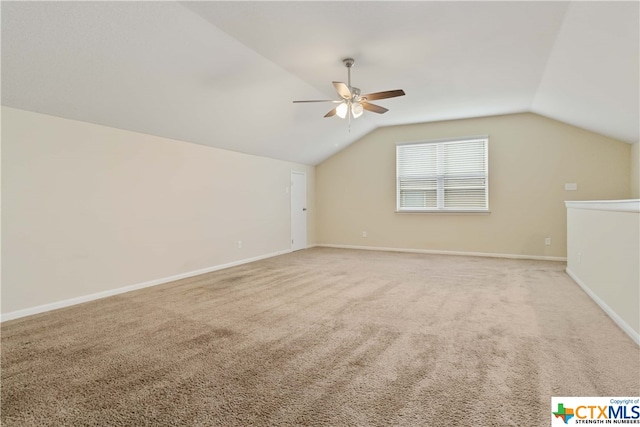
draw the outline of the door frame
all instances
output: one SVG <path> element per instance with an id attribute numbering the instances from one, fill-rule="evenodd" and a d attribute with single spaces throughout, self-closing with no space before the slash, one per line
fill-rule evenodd
<path id="1" fill-rule="evenodd" d="M 291 214 L 290 219 L 291 246 L 289 247 L 293 250 L 298 250 L 307 248 L 307 228 L 308 230 L 307 217 L 306 213 L 307 211 L 307 204 L 308 200 L 307 196 L 307 176 L 306 172 L 300 171 L 290 170 L 290 210 Z M 304 188 L 304 202 L 303 204 L 305 232 L 304 233 L 304 245 L 301 247 L 297 247 L 294 249 L 294 205 L 294 195 L 293 184 L 294 174 L 303 176 L 305 185 Z"/>

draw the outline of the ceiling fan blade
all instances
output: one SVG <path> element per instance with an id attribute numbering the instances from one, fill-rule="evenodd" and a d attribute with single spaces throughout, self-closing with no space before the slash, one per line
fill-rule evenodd
<path id="1" fill-rule="evenodd" d="M 341 101 L 331 100 L 296 100 L 298 101 L 293 101 L 293 103 L 307 103 L 324 102 L 328 102 L 339 103 L 343 101 L 339 100 Z"/>
<path id="2" fill-rule="evenodd" d="M 323 117 L 327 118 L 325 117 L 331 117 L 335 115 L 336 115 L 337 111 L 337 107 L 335 108 L 330 111 Z"/>
<path id="3" fill-rule="evenodd" d="M 377 113 L 382 114 L 386 113 L 389 110 L 385 108 L 377 105 L 362 101 L 361 104 L 365 110 L 366 110 Z"/>
<path id="4" fill-rule="evenodd" d="M 360 97 L 365 98 L 368 100 L 373 100 L 390 98 L 394 97 L 403 96 L 406 94 L 403 90 L 399 89 L 400 90 L 394 90 L 379 92 L 363 95 Z"/>
<path id="5" fill-rule="evenodd" d="M 332 82 L 338 94 L 344 99 L 350 99 L 352 98 L 352 94 L 350 89 L 349 88 L 345 83 L 333 81 L 334 82 Z"/>

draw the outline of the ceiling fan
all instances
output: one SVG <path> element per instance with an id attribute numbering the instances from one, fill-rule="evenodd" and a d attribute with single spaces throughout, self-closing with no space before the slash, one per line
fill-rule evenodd
<path id="1" fill-rule="evenodd" d="M 346 58 L 342 61 L 348 70 L 348 83 L 338 82 L 334 81 L 332 82 L 338 94 L 342 98 L 339 100 L 314 100 L 292 101 L 296 103 L 327 102 L 339 104 L 327 113 L 324 117 L 331 117 L 335 115 L 341 118 L 357 118 L 361 116 L 365 110 L 381 114 L 385 113 L 389 109 L 370 103 L 369 101 L 396 97 L 406 95 L 402 89 L 378 92 L 362 95 L 359 88 L 351 86 L 351 68 L 354 64 L 354 59 L 350 58 Z"/>

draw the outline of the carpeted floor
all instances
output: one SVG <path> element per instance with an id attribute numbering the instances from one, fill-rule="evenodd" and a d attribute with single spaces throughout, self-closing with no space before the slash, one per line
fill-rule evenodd
<path id="1" fill-rule="evenodd" d="M 164 425 L 209 426 L 289 425 L 364 426 L 549 426 L 552 396 L 638 396 L 640 392 L 640 348 L 611 321 L 564 272 L 564 263 L 315 248 L 2 324 L 2 424 L 36 426 L 97 425 L 160 426 Z"/>

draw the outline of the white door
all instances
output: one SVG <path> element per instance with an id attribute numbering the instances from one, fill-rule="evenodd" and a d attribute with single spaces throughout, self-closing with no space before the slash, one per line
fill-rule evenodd
<path id="1" fill-rule="evenodd" d="M 304 249 L 307 245 L 307 220 L 306 216 L 307 212 L 306 203 L 306 177 L 305 173 L 291 171 L 291 249 L 294 250 Z"/>

